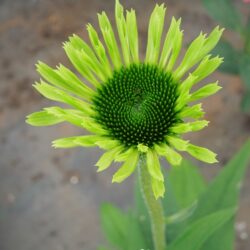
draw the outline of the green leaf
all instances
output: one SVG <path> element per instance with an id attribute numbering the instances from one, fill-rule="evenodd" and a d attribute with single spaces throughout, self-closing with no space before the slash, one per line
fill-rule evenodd
<path id="1" fill-rule="evenodd" d="M 126 250 L 133 250 L 146 248 L 144 239 L 137 221 L 132 214 L 126 214 L 121 211 L 117 208 L 112 205 L 108 204 L 104 204 L 101 209 L 101 222 L 103 230 L 108 240 L 112 245 L 116 247 L 115 249 Z"/>
<path id="2" fill-rule="evenodd" d="M 232 217 L 235 212 L 235 208 L 231 208 L 227 209 L 224 209 L 206 216 L 189 225 L 172 243 L 168 248 L 168 250 L 187 250 L 185 249 L 199 250 L 200 248 L 207 239 L 217 230 Z"/>
<path id="3" fill-rule="evenodd" d="M 205 184 L 204 180 L 198 170 L 198 168 L 194 167 L 191 163 L 185 160 L 184 159 L 182 163 L 180 166 L 176 167 L 172 167 L 167 178 L 169 178 L 169 180 L 178 204 L 181 209 L 187 208 L 189 206 L 197 199 L 201 192 L 203 192 L 205 188 Z"/>
<path id="4" fill-rule="evenodd" d="M 215 55 L 218 55 L 224 58 L 224 62 L 220 65 L 219 70 L 226 73 L 235 74 L 239 74 L 239 64 L 240 52 L 235 49 L 230 43 L 224 40 L 220 40 L 214 50 L 211 52 Z"/>
<path id="5" fill-rule="evenodd" d="M 169 217 L 174 216 L 178 214 L 182 214 L 184 212 L 190 212 L 186 219 L 192 215 L 194 211 L 192 208 L 197 206 L 197 201 L 199 196 L 205 189 L 205 182 L 197 167 L 193 165 L 189 162 L 184 159 L 182 163 L 179 167 L 172 167 L 165 177 L 167 185 L 166 189 L 167 191 L 163 201 L 163 204 L 166 216 Z M 184 220 L 179 223 L 171 224 L 167 225 L 167 239 L 169 243 L 176 238 L 183 230 L 187 225 L 187 220 Z"/>
<path id="6" fill-rule="evenodd" d="M 236 31 L 241 31 L 242 29 L 241 15 L 234 4 L 233 4 L 232 0 L 204 0 L 202 1 L 204 6 L 207 10 L 210 16 L 220 23 L 225 27 Z"/>
<path id="7" fill-rule="evenodd" d="M 240 76 L 243 81 L 245 87 L 249 92 L 250 90 L 250 55 L 246 54 L 242 56 L 240 62 Z"/>
<path id="8" fill-rule="evenodd" d="M 239 195 L 240 188 L 240 184 L 242 180 L 250 159 L 250 140 L 248 140 L 239 151 L 227 164 L 224 168 L 214 179 L 209 185 L 207 189 L 203 192 L 198 201 L 198 205 L 196 210 L 191 218 L 189 222 L 197 220 L 207 215 L 215 212 L 219 210 L 237 206 Z M 234 226 L 233 219 L 222 228 L 213 235 L 205 244 L 203 250 L 219 250 L 223 249 L 232 250 L 234 235 L 233 230 Z M 205 247 L 212 245 L 214 247 Z"/>
<path id="9" fill-rule="evenodd" d="M 248 113 L 250 112 L 250 91 L 246 92 L 243 96 L 243 97 L 241 101 L 241 108 L 243 112 Z"/>

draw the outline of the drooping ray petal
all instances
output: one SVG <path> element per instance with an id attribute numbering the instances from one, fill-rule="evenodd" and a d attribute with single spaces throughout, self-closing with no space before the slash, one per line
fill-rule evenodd
<path id="1" fill-rule="evenodd" d="M 162 172 L 161 173 L 161 168 L 159 160 L 157 154 L 154 150 L 150 149 L 149 149 L 146 154 L 146 159 L 148 170 L 151 176 L 156 179 L 163 181 L 164 179 Z"/>
<path id="2" fill-rule="evenodd" d="M 94 135 L 89 135 L 85 136 L 76 136 L 64 138 L 59 139 L 55 140 L 52 142 L 52 146 L 56 148 L 68 148 L 80 146 L 87 147 L 91 147 L 95 146 L 95 142 L 97 138 L 98 140 L 98 136 Z"/>
<path id="3" fill-rule="evenodd" d="M 176 166 L 180 165 L 180 164 L 182 160 L 182 156 L 170 147 L 168 145 L 164 144 L 162 145 L 155 145 L 155 149 L 158 154 L 165 157 L 166 159 L 171 165 Z"/>
<path id="4" fill-rule="evenodd" d="M 81 81 L 75 74 L 68 69 L 62 65 L 56 70 L 41 62 L 38 62 L 37 66 L 37 70 L 45 80 L 56 86 L 57 86 L 74 94 L 89 100 L 91 99 L 94 93 L 94 91 L 84 84 Z"/>
<path id="5" fill-rule="evenodd" d="M 202 106 L 201 104 L 198 104 L 188 107 L 183 108 L 181 112 L 180 111 L 179 116 L 180 118 L 184 118 L 188 117 L 196 119 L 201 118 L 204 114 L 204 110 L 203 112 Z"/>
<path id="6" fill-rule="evenodd" d="M 105 48 L 100 40 L 96 31 L 91 24 L 87 24 L 87 29 L 92 46 L 95 51 L 100 62 L 102 64 L 103 70 L 107 76 L 107 77 L 111 77 L 112 76 L 112 72 L 110 63 L 107 56 Z"/>
<path id="7" fill-rule="evenodd" d="M 148 151 L 149 147 L 145 145 L 140 143 L 140 144 L 137 145 L 137 147 L 138 151 L 142 153 L 146 153 Z"/>
<path id="8" fill-rule="evenodd" d="M 129 65 L 130 61 L 130 51 L 128 37 L 127 33 L 128 33 L 127 29 L 126 20 L 125 20 L 123 12 L 124 12 L 123 8 L 119 1 L 120 0 L 116 0 L 115 11 L 115 15 L 118 33 L 119 36 L 124 59 L 125 65 Z"/>
<path id="9" fill-rule="evenodd" d="M 109 150 L 117 146 L 121 145 L 121 143 L 117 140 L 112 139 L 108 137 L 104 138 L 106 139 L 96 141 L 96 145 L 100 147 L 102 149 Z"/>
<path id="10" fill-rule="evenodd" d="M 118 146 L 108 151 L 103 154 L 95 165 L 96 166 L 98 167 L 98 170 L 96 171 L 100 172 L 108 168 L 114 160 L 119 153 L 122 152 L 123 148 L 122 146 Z"/>
<path id="11" fill-rule="evenodd" d="M 63 119 L 63 121 L 66 121 L 76 126 L 83 128 L 82 123 L 85 118 L 86 120 L 86 114 L 78 110 L 68 109 L 64 109 L 55 106 L 55 107 L 44 108 L 44 109 L 48 114 L 53 115 L 56 117 Z"/>
<path id="12" fill-rule="evenodd" d="M 98 81 L 91 71 L 88 64 L 83 60 L 82 59 L 82 55 L 81 51 L 76 49 L 68 42 L 67 42 L 65 43 L 64 44 L 64 49 L 67 55 L 71 62 L 74 66 L 84 78 L 85 78 L 92 84 L 96 87 L 99 86 L 99 82 Z"/>
<path id="13" fill-rule="evenodd" d="M 157 199 L 161 197 L 164 197 L 165 189 L 164 181 L 156 179 L 156 178 L 151 177 L 151 180 L 152 188 L 155 198 Z"/>
<path id="14" fill-rule="evenodd" d="M 165 68 L 171 52 L 174 46 L 175 46 L 174 41 L 175 43 L 176 36 L 178 36 L 178 31 L 179 33 L 181 20 L 180 18 L 177 22 L 174 16 L 171 21 L 171 23 L 165 39 L 163 47 L 160 58 L 159 65 L 160 67 Z"/>
<path id="15" fill-rule="evenodd" d="M 127 34 L 129 45 L 131 55 L 133 63 L 138 63 L 139 61 L 139 56 L 138 37 L 138 32 L 137 28 L 136 15 L 134 10 L 132 9 L 131 11 L 127 11 L 126 14 L 127 33 Z"/>
<path id="16" fill-rule="evenodd" d="M 166 71 L 168 72 L 172 71 L 172 70 L 179 55 L 181 49 L 183 37 L 183 31 L 180 30 L 180 26 L 179 25 L 176 29 L 173 39 L 173 46 L 170 58 L 168 62 L 166 67 Z M 181 22 L 180 19 L 179 22 Z"/>
<path id="17" fill-rule="evenodd" d="M 165 16 L 166 9 L 163 4 L 159 5 L 157 4 L 152 13 L 150 18 L 148 30 L 148 37 L 146 55 L 145 62 L 150 63 L 157 63 L 160 50 L 161 40 Z"/>
<path id="18" fill-rule="evenodd" d="M 84 136 L 78 136 L 75 141 L 75 143 L 79 145 L 80 146 L 85 147 L 89 147 L 96 146 L 96 141 L 101 140 L 102 140 L 102 137 L 97 135 L 88 135 Z"/>
<path id="19" fill-rule="evenodd" d="M 112 182 L 116 182 L 119 183 L 121 182 L 128 177 L 133 173 L 136 167 L 138 161 L 139 153 L 137 149 L 132 149 L 123 165 L 119 168 L 119 169 L 114 175 L 112 179 Z"/>
<path id="20" fill-rule="evenodd" d="M 33 85 L 36 90 L 48 99 L 60 102 L 65 103 L 77 109 L 81 110 L 87 114 L 90 114 L 91 110 L 89 107 L 90 105 L 87 103 L 81 100 L 69 95 L 68 93 L 64 91 L 50 85 L 41 80 L 40 83 L 37 82 Z"/>
<path id="21" fill-rule="evenodd" d="M 26 123 L 27 123 L 33 126 L 49 126 L 57 124 L 62 122 L 65 120 L 61 117 L 58 117 L 54 115 L 49 113 L 45 110 L 42 111 L 36 112 L 35 112 L 27 116 Z"/>
<path id="22" fill-rule="evenodd" d="M 108 131 L 104 129 L 101 125 L 97 123 L 95 119 L 89 117 L 85 117 L 83 120 L 83 122 L 81 124 L 84 128 L 93 133 L 100 135 L 107 135 L 108 133 Z"/>
<path id="23" fill-rule="evenodd" d="M 171 130 L 173 132 L 179 134 L 196 131 L 198 131 L 202 129 L 207 126 L 209 122 L 205 120 L 201 120 L 197 121 L 188 123 L 183 123 L 175 125 Z"/>
<path id="24" fill-rule="evenodd" d="M 103 67 L 102 65 L 97 58 L 95 54 L 89 46 L 87 48 L 89 49 L 80 49 L 82 50 L 75 49 L 70 43 L 69 47 L 70 45 L 75 51 L 76 55 L 80 61 L 79 64 L 81 64 L 82 69 L 84 67 L 89 68 L 90 72 L 87 72 L 88 76 L 93 78 L 94 77 L 93 75 L 97 76 L 101 81 L 105 81 L 107 78 L 107 77 L 103 71 Z"/>
<path id="25" fill-rule="evenodd" d="M 200 58 L 201 58 L 210 52 L 216 45 L 220 39 L 224 30 L 224 28 L 220 29 L 218 25 L 217 27 L 215 27 L 206 40 L 203 47 L 202 52 L 200 56 Z"/>
<path id="26" fill-rule="evenodd" d="M 216 158 L 216 154 L 206 148 L 201 147 L 191 144 L 189 144 L 187 150 L 188 153 L 199 160 L 208 163 L 214 163 L 218 162 Z"/>
<path id="27" fill-rule="evenodd" d="M 186 151 L 188 146 L 189 141 L 186 141 L 180 138 L 173 136 L 167 136 L 166 139 L 168 143 L 179 151 Z"/>
<path id="28" fill-rule="evenodd" d="M 223 29 L 219 30 L 217 26 L 206 39 L 202 32 L 191 44 L 188 49 L 181 63 L 174 73 L 176 79 L 180 79 L 186 72 L 188 70 L 201 60 L 201 59 L 213 49 L 222 35 Z"/>
<path id="29" fill-rule="evenodd" d="M 214 94 L 219 91 L 222 87 L 218 85 L 218 81 L 214 83 L 207 84 L 203 87 L 192 93 L 191 94 L 189 99 L 190 103 L 192 101 L 200 100 L 199 99 L 207 97 Z"/>
<path id="30" fill-rule="evenodd" d="M 121 67 L 121 59 L 119 50 L 117 44 L 116 40 L 112 27 L 108 18 L 105 12 L 100 13 L 102 14 L 98 14 L 99 25 L 105 42 L 109 52 L 109 54 L 115 68 L 117 69 Z"/>
<path id="31" fill-rule="evenodd" d="M 186 71 L 196 64 L 200 59 L 200 54 L 206 39 L 204 34 L 201 33 L 189 46 L 180 64 L 176 70 L 174 71 L 174 75 L 176 79 L 180 79 Z"/>
<path id="32" fill-rule="evenodd" d="M 210 55 L 209 55 L 205 57 L 204 58 L 199 65 L 195 70 L 193 73 L 194 76 L 198 76 L 197 77 L 195 81 L 198 82 L 200 81 L 209 75 L 217 69 L 223 61 L 223 59 L 219 57 L 210 58 Z"/>

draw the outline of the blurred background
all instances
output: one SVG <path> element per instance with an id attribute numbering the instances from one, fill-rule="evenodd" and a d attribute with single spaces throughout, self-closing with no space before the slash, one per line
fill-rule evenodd
<path id="1" fill-rule="evenodd" d="M 65 124 L 44 128 L 35 128 L 25 124 L 25 116 L 53 103 L 42 98 L 31 86 L 39 78 L 34 66 L 39 59 L 52 67 L 60 63 L 70 65 L 62 48 L 62 42 L 75 32 L 88 41 L 85 25 L 90 22 L 97 28 L 97 18 L 96 13 L 105 10 L 114 22 L 114 0 L 108 0 L 0 0 L 0 250 L 72 250 L 93 250 L 104 241 L 100 228 L 99 207 L 102 202 L 112 202 L 125 209 L 130 207 L 133 201 L 133 177 L 118 185 L 110 183 L 114 168 L 97 175 L 95 164 L 101 154 L 101 150 L 80 148 L 62 150 L 50 148 L 51 141 L 57 138 L 82 134 L 80 130 Z M 199 163 L 207 179 L 212 178 L 240 147 L 249 136 L 250 128 L 250 117 L 241 111 L 240 104 L 244 90 L 240 76 L 217 71 L 207 82 L 211 82 L 218 79 L 223 89 L 216 95 L 204 100 L 204 108 L 206 112 L 206 119 L 210 121 L 210 126 L 204 130 L 189 136 L 196 144 L 207 147 L 218 153 L 220 164 L 210 166 Z M 186 46 L 201 30 L 208 33 L 218 23 L 210 17 L 200 0 L 161 0 L 167 4 L 167 23 L 172 16 L 182 17 L 185 42 Z M 236 224 L 237 236 L 237 250 L 249 250 L 250 240 L 250 171 L 248 171 L 245 181 L 242 185 L 241 200 Z M 153 0 L 125 0 L 121 3 L 128 8 L 133 7 L 137 13 L 140 37 L 140 50 L 143 57 L 146 45 L 148 18 L 155 4 Z M 237 33 L 226 30 L 224 36 L 236 47 L 242 47 L 242 40 Z M 241 0 L 235 1 L 244 20 L 250 7 Z"/>

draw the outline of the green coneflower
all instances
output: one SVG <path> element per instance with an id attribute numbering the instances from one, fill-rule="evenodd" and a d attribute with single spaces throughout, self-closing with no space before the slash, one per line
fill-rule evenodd
<path id="1" fill-rule="evenodd" d="M 117 0 L 115 10 L 116 23 L 120 43 L 119 45 L 110 22 L 104 11 L 98 15 L 99 24 L 104 43 L 100 40 L 97 32 L 91 24 L 87 25 L 91 46 L 76 35 L 71 36 L 63 45 L 67 55 L 77 71 L 81 74 L 81 78 L 61 64 L 55 70 L 40 61 L 36 66 L 43 79 L 34 86 L 43 96 L 51 100 L 68 104 L 73 109 L 65 109 L 57 106 L 44 108 L 42 111 L 34 113 L 28 116 L 27 123 L 36 126 L 48 126 L 66 121 L 89 131 L 92 134 L 59 139 L 52 142 L 55 148 L 67 148 L 79 146 L 87 147 L 98 146 L 106 151 L 96 164 L 99 172 L 108 168 L 112 162 L 123 162 L 121 167 L 113 176 L 113 182 L 121 182 L 133 173 L 137 165 L 140 154 L 146 155 L 147 169 L 150 175 L 153 192 L 156 198 L 164 195 L 164 180 L 159 161 L 159 156 L 164 156 L 171 165 L 179 165 L 183 158 L 178 151 L 186 151 L 195 158 L 208 163 L 216 163 L 216 155 L 208 149 L 197 146 L 181 138 L 184 133 L 201 130 L 208 125 L 208 121 L 202 119 L 204 113 L 200 104 L 192 104 L 192 102 L 216 93 L 220 88 L 217 82 L 207 84 L 203 87 L 193 92 L 191 90 L 193 86 L 213 72 L 222 63 L 222 59 L 207 54 L 214 48 L 221 36 L 222 32 L 217 26 L 208 36 L 202 33 L 190 44 L 181 62 L 176 66 L 176 61 L 182 46 L 183 33 L 180 29 L 181 19 L 177 20 L 173 17 L 166 35 L 162 37 L 166 9 L 163 4 L 156 6 L 151 15 L 149 23 L 146 55 L 144 60 L 140 60 L 139 56 L 137 22 L 134 10 L 127 11 L 125 17 L 123 8 Z M 186 118 L 190 118 L 194 120 L 186 122 Z"/>

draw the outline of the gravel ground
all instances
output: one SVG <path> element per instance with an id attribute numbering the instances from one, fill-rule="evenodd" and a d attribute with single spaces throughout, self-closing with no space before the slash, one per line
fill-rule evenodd
<path id="1" fill-rule="evenodd" d="M 97 175 L 94 165 L 102 151 L 94 149 L 55 150 L 50 147 L 50 143 L 54 138 L 83 133 L 65 124 L 48 128 L 35 128 L 26 125 L 24 121 L 26 114 L 52 104 L 39 96 L 32 87 L 32 83 L 39 79 L 34 66 L 37 61 L 41 60 L 53 66 L 60 62 L 67 65 L 68 61 L 61 46 L 70 34 L 76 33 L 87 40 L 87 33 L 84 26 L 89 22 L 97 26 L 96 12 L 104 10 L 112 17 L 114 1 L 108 0 L 104 1 L 98 0 L 57 0 L 53 1 L 45 0 L 0 0 L 0 187 L 0 250 L 43 250 L 48 249 L 59 250 L 64 249 L 85 250 L 93 250 L 104 240 L 99 225 L 98 209 L 100 204 L 106 200 L 125 208 L 129 207 L 132 201 L 132 178 L 120 185 L 111 185 L 112 169 Z M 240 98 L 243 90 L 239 78 L 230 76 L 220 73 L 215 73 L 209 80 L 219 79 L 224 88 L 219 94 L 206 100 L 204 107 L 207 113 L 206 118 L 211 121 L 210 126 L 203 131 L 189 136 L 196 143 L 210 148 L 219 154 L 220 164 L 212 166 L 202 165 L 203 172 L 209 178 L 213 177 L 221 166 L 237 151 L 250 134 L 250 119 L 239 111 Z M 168 0 L 168 22 L 172 15 L 182 17 L 186 44 L 199 33 L 201 29 L 209 32 L 215 24 L 208 16 L 198 0 Z M 249 170 L 242 188 L 241 202 L 237 222 L 237 250 L 248 250 L 250 243 L 250 218 L 249 214 L 250 204 L 250 172 Z M 139 0 L 135 1 L 123 1 L 125 6 L 135 8 L 138 14 L 141 52 L 145 50 L 147 20 L 154 5 L 154 1 Z M 228 37 L 238 45 L 240 39 L 226 31 L 224 35 Z"/>

